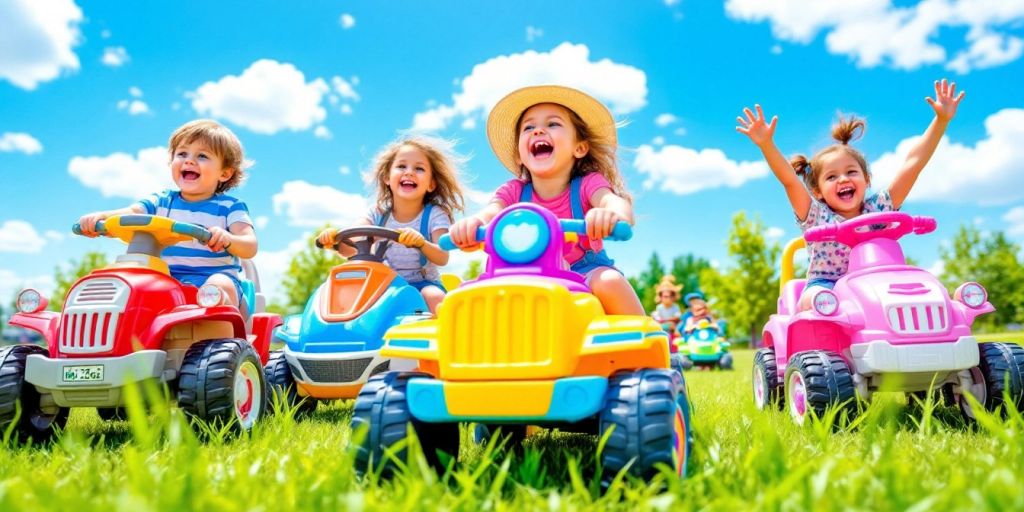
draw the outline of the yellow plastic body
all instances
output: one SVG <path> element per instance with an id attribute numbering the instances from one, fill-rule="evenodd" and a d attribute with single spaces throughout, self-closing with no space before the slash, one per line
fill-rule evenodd
<path id="1" fill-rule="evenodd" d="M 784 249 L 781 259 L 780 290 L 780 296 L 781 296 L 786 283 L 794 278 L 795 271 L 794 260 L 795 252 L 806 247 L 806 243 L 803 237 L 793 239 L 788 242 Z"/>
<path id="2" fill-rule="evenodd" d="M 122 216 L 117 215 L 106 218 L 103 222 L 108 236 L 117 238 L 129 244 L 136 232 L 144 232 L 153 236 L 159 244 L 166 247 L 193 239 L 190 236 L 173 232 L 172 225 L 176 222 L 168 217 L 153 216 L 151 221 L 148 225 L 140 226 L 122 226 L 120 222 Z"/>

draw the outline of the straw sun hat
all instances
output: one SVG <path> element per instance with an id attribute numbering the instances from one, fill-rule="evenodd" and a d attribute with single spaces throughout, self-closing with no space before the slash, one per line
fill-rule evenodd
<path id="1" fill-rule="evenodd" d="M 601 102 L 578 90 L 564 86 L 552 85 L 541 85 L 521 88 L 510 93 L 499 101 L 490 112 L 487 124 L 487 135 L 494 154 L 504 166 L 518 177 L 520 169 L 516 162 L 518 156 L 517 139 L 518 122 L 523 113 L 532 106 L 543 103 L 551 103 L 558 104 L 576 113 L 588 127 L 594 137 L 615 147 L 616 143 L 616 128 L 614 120 L 610 112 Z"/>

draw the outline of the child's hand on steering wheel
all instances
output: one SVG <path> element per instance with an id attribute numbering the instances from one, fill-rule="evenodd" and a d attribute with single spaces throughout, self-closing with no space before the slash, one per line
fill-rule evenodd
<path id="1" fill-rule="evenodd" d="M 585 217 L 585 221 L 587 233 L 587 237 L 592 240 L 600 241 L 609 236 L 612 232 L 617 222 L 624 220 L 615 212 L 606 208 L 595 207 L 589 210 Z"/>
<path id="2" fill-rule="evenodd" d="M 398 242 L 403 245 L 410 248 L 422 248 L 426 242 L 425 237 L 416 230 L 409 228 L 401 228 Z"/>
<path id="3" fill-rule="evenodd" d="M 213 251 L 216 252 L 226 251 L 231 245 L 233 241 L 233 235 L 225 230 L 216 226 L 212 226 L 207 228 L 212 235 L 206 245 Z"/>
<path id="4" fill-rule="evenodd" d="M 333 247 L 335 243 L 335 239 L 337 235 L 338 230 L 334 228 L 326 228 L 318 234 L 317 240 L 322 247 L 326 248 Z"/>

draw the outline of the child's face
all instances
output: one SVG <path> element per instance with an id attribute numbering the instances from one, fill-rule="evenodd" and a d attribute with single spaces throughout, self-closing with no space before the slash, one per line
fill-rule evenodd
<path id="1" fill-rule="evenodd" d="M 188 143 L 182 144 L 175 148 L 171 162 L 172 179 L 178 187 L 183 199 L 191 201 L 208 199 L 214 195 L 220 183 L 228 181 L 234 175 L 234 170 L 230 168 L 224 168 L 222 159 L 201 141 L 197 140 Z"/>
<path id="2" fill-rule="evenodd" d="M 835 212 L 847 218 L 860 214 L 864 198 L 868 185 L 866 175 L 858 161 L 843 151 L 836 151 L 823 156 L 823 169 L 817 180 L 818 190 L 814 192 L 817 199 L 824 202 Z"/>
<path id="3" fill-rule="evenodd" d="M 518 128 L 519 137 L 518 148 L 518 162 L 526 167 L 533 177 L 548 178 L 570 173 L 576 159 L 584 157 L 590 148 L 586 141 L 579 141 L 568 110 L 560 105 L 546 103 L 532 106 L 524 112 Z"/>
<path id="4" fill-rule="evenodd" d="M 694 317 L 700 317 L 704 316 L 707 312 L 707 306 L 705 301 L 700 299 L 691 299 L 691 301 L 689 302 L 691 313 Z"/>
<path id="5" fill-rule="evenodd" d="M 672 292 L 660 292 L 659 295 L 659 299 L 661 304 L 667 306 L 673 304 L 676 300 L 676 294 Z"/>
<path id="6" fill-rule="evenodd" d="M 388 180 L 388 184 L 395 200 L 406 200 L 422 202 L 425 195 L 435 189 L 436 185 L 433 175 L 432 168 L 426 154 L 414 146 L 404 145 L 397 152 L 391 166 Z"/>

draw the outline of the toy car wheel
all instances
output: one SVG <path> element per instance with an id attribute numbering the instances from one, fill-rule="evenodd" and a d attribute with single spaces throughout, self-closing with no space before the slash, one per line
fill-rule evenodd
<path id="1" fill-rule="evenodd" d="M 600 437 L 609 436 L 601 455 L 602 485 L 608 487 L 623 468 L 633 475 L 647 480 L 658 473 L 657 465 L 665 464 L 682 477 L 685 473 L 692 447 L 692 435 L 689 412 L 690 407 L 682 374 L 669 369 L 645 369 L 636 371 L 621 371 L 610 377 L 604 407 L 600 415 Z"/>
<path id="2" fill-rule="evenodd" d="M 823 351 L 807 351 L 797 353 L 790 359 L 786 372 L 786 398 L 792 418 L 799 425 L 803 425 L 811 414 L 821 418 L 829 406 L 841 407 L 840 415 L 845 411 L 849 419 L 856 414 L 856 396 L 850 368 L 842 357 L 833 352 Z"/>
<path id="3" fill-rule="evenodd" d="M 311 397 L 305 397 L 298 394 L 298 388 L 295 382 L 293 374 L 283 351 L 272 351 L 264 368 L 264 376 L 268 390 L 268 412 L 274 412 L 272 404 L 275 399 L 281 401 L 281 405 L 286 407 L 290 410 L 294 410 L 295 417 L 302 417 L 315 411 L 318 401 Z"/>
<path id="4" fill-rule="evenodd" d="M 684 355 L 677 353 L 673 353 L 675 354 L 670 354 L 670 367 L 675 370 L 681 374 L 685 370 L 691 369 L 693 365 L 692 361 Z"/>
<path id="5" fill-rule="evenodd" d="M 66 424 L 69 412 L 68 408 L 53 406 L 48 410 L 43 411 L 40 394 L 34 385 L 24 383 L 24 377 L 26 358 L 33 354 L 48 355 L 47 349 L 34 345 L 15 345 L 0 349 L 0 432 L 5 432 L 11 423 L 15 423 L 15 434 L 22 440 L 31 439 L 38 442 L 49 439 L 58 429 L 62 429 Z"/>
<path id="6" fill-rule="evenodd" d="M 351 427 L 354 433 L 365 430 L 365 434 L 356 450 L 356 469 L 361 475 L 373 468 L 382 468 L 382 474 L 390 476 L 394 472 L 395 464 L 391 457 L 404 462 L 408 458 L 405 443 L 408 431 L 407 425 L 411 425 L 418 439 L 426 460 L 438 471 L 444 470 L 438 452 L 444 452 L 456 458 L 458 454 L 460 436 L 458 423 L 427 423 L 418 421 L 411 415 L 406 394 L 408 381 L 414 378 L 432 378 L 427 374 L 412 372 L 391 372 L 372 376 L 361 389 L 354 406 Z M 397 449 L 393 449 L 397 445 L 402 445 Z"/>
<path id="7" fill-rule="evenodd" d="M 203 341 L 190 346 L 183 359 L 178 380 L 178 404 L 187 415 L 209 422 L 222 422 L 235 421 L 240 429 L 249 430 L 265 414 L 267 389 L 259 357 L 250 343 L 239 339 L 219 339 Z"/>
<path id="8" fill-rule="evenodd" d="M 719 368 L 723 370 L 733 370 L 733 359 L 732 354 L 728 353 L 724 353 L 721 357 L 718 363 Z"/>
<path id="9" fill-rule="evenodd" d="M 123 407 L 108 407 L 106 408 L 97 408 L 97 412 L 100 418 L 105 421 L 118 421 L 128 419 L 127 410 Z"/>
<path id="10" fill-rule="evenodd" d="M 768 409 L 773 404 L 780 409 L 785 405 L 782 399 L 782 384 L 778 381 L 777 366 L 774 350 L 769 348 L 759 349 L 755 354 L 752 379 L 753 385 L 753 394 L 756 408 L 760 410 Z"/>
<path id="11" fill-rule="evenodd" d="M 1021 346 L 1009 343 L 979 343 L 980 357 L 979 366 L 971 369 L 973 384 L 968 390 L 986 410 L 994 411 L 1003 405 L 1005 411 L 1004 392 L 1008 394 L 1018 410 L 1024 408 L 1024 350 Z M 963 413 L 970 419 L 975 418 L 968 401 L 961 395 L 960 403 Z"/>

